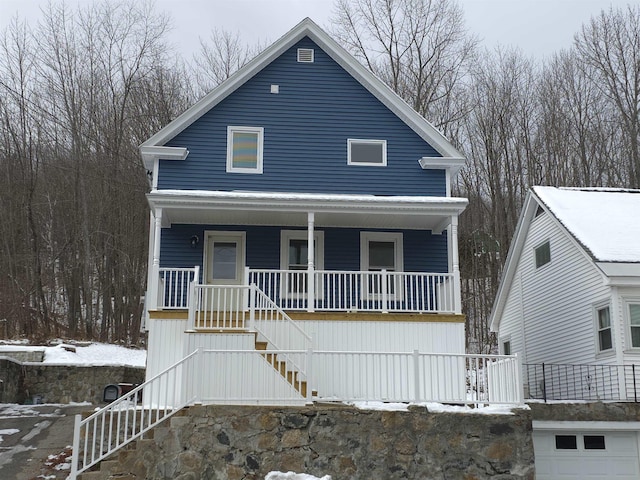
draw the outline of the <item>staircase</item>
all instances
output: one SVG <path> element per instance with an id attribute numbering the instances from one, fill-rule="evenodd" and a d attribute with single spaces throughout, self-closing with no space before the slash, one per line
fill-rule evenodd
<path id="1" fill-rule="evenodd" d="M 278 353 L 274 353 L 270 352 L 261 354 L 270 365 L 304 398 L 307 398 L 307 380 L 300 380 L 300 372 L 293 367 L 289 367 L 286 360 L 282 360 L 278 358 Z M 266 351 L 269 343 L 265 341 L 259 341 L 256 333 L 255 347 L 257 351 Z M 317 391 L 312 391 L 311 396 L 317 396 Z"/>

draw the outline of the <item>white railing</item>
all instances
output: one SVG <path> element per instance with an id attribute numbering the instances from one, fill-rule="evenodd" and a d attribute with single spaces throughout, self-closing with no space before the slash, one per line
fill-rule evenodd
<path id="1" fill-rule="evenodd" d="M 177 309 L 188 309 L 190 304 L 189 286 L 193 281 L 197 282 L 199 277 L 199 267 L 191 268 L 159 268 L 158 296 L 158 304 L 157 308 L 166 310 Z"/>
<path id="2" fill-rule="evenodd" d="M 73 442 L 73 456 L 69 480 L 75 480 L 77 476 L 124 446 L 140 437 L 146 432 L 184 407 L 196 400 L 198 396 L 188 396 L 189 390 L 183 386 L 187 384 L 184 379 L 195 372 L 195 362 L 198 358 L 196 351 L 188 356 L 83 420 L 80 415 L 76 415 Z"/>
<path id="3" fill-rule="evenodd" d="M 367 352 L 315 351 L 310 348 L 306 350 L 210 350 L 199 349 L 106 407 L 83 420 L 76 415 L 70 480 L 75 480 L 77 476 L 166 419 L 185 406 L 196 402 L 220 404 L 300 405 L 313 401 L 352 401 L 433 402 L 467 404 L 523 404 L 523 396 L 519 373 L 521 366 L 517 356 L 442 354 L 411 352 Z"/>
<path id="4" fill-rule="evenodd" d="M 457 313 L 454 274 L 445 273 L 395 272 L 381 271 L 377 272 L 345 271 L 315 271 L 313 276 L 315 297 L 311 305 L 308 300 L 308 272 L 299 270 L 281 270 L 249 269 L 249 281 L 255 284 L 284 310 L 360 311 L 442 313 Z"/>
<path id="5" fill-rule="evenodd" d="M 305 350 L 312 347 L 312 338 L 274 302 L 253 284 L 248 286 L 240 285 L 207 285 L 193 284 L 192 289 L 195 300 L 189 316 L 189 328 L 195 330 L 213 330 L 217 331 L 244 330 L 254 331 L 258 333 L 261 340 L 265 341 L 269 346 L 278 350 L 285 350 L 296 349 Z M 289 358 L 289 363 L 300 373 L 304 373 L 304 368 Z M 286 353 L 282 359 L 287 362 Z"/>

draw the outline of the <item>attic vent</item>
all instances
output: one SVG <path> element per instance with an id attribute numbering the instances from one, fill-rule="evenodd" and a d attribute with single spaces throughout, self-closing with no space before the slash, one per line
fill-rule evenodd
<path id="1" fill-rule="evenodd" d="M 298 50 L 297 48 L 297 61 L 303 63 L 313 63 L 314 61 L 314 49 L 303 48 L 299 48 Z"/>

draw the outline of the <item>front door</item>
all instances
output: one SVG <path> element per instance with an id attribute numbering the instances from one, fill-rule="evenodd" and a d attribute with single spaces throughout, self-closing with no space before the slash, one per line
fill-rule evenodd
<path id="1" fill-rule="evenodd" d="M 213 287 L 204 288 L 202 300 L 202 312 L 198 312 L 203 321 L 199 323 L 201 328 L 214 328 L 218 329 L 233 328 L 245 328 L 245 312 L 248 300 L 248 290 L 244 287 L 245 255 L 245 232 L 207 232 L 204 259 L 204 275 L 205 283 Z"/>
<path id="2" fill-rule="evenodd" d="M 205 266 L 205 280 L 207 284 L 218 285 L 241 285 L 243 282 L 245 259 L 245 236 L 244 232 L 207 232 L 204 264 Z"/>

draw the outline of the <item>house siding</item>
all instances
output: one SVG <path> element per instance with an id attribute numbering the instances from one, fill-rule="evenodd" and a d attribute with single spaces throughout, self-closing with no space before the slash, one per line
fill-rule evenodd
<path id="1" fill-rule="evenodd" d="M 521 334 L 517 332 L 516 321 L 524 312 L 524 327 L 526 338 L 526 363 L 568 363 L 577 364 L 600 363 L 615 363 L 615 355 L 597 355 L 596 343 L 597 339 L 593 310 L 595 305 L 608 302 L 610 292 L 597 268 L 581 251 L 581 250 L 547 213 L 533 220 L 528 232 L 518 264 L 514 282 L 511 287 L 503 316 L 507 321 L 500 326 L 499 337 L 511 333 L 522 346 Z M 549 239 L 551 250 L 551 263 L 535 269 L 534 248 Z M 522 307 L 520 303 L 518 281 L 522 282 Z"/>
<path id="2" fill-rule="evenodd" d="M 250 268 L 261 269 L 280 269 L 280 227 L 260 226 L 212 226 L 175 224 L 169 229 L 162 229 L 161 244 L 162 245 L 160 263 L 161 267 L 178 268 L 198 265 L 202 267 L 205 231 L 246 231 L 246 263 Z M 403 231 L 404 271 L 446 273 L 448 268 L 447 253 L 447 235 L 434 235 L 427 231 Z M 360 270 L 360 231 L 382 231 L 378 230 L 344 229 L 340 228 L 316 229 L 324 232 L 324 268 L 328 270 L 343 270 L 356 271 Z M 191 248 L 190 240 L 193 235 L 198 235 L 201 241 L 195 248 Z"/>
<path id="3" fill-rule="evenodd" d="M 445 170 L 422 170 L 417 161 L 424 156 L 441 156 L 434 149 L 306 36 L 169 142 L 168 146 L 185 147 L 190 151 L 185 161 L 160 161 L 158 189 L 233 190 L 323 193 L 446 196 Z M 229 125 L 264 127 L 264 172 L 260 174 L 226 173 L 227 129 Z M 347 165 L 347 138 L 366 139 L 387 140 L 387 167 Z M 315 63 L 297 63 L 296 48 L 315 48 Z M 279 94 L 270 94 L 271 84 L 279 85 Z"/>

